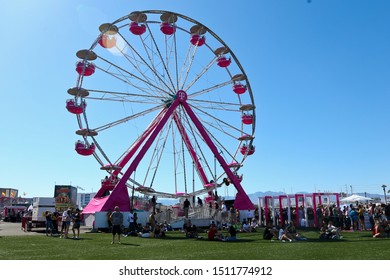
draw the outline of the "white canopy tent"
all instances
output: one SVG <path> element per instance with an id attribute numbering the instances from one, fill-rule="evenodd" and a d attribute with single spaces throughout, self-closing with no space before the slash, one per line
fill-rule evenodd
<path id="1" fill-rule="evenodd" d="M 373 199 L 366 197 L 354 194 L 353 195 L 340 199 L 340 202 L 360 202 L 369 201 L 373 200 Z"/>

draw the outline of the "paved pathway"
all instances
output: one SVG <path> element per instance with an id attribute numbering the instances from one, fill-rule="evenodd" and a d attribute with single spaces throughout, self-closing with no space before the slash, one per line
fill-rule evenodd
<path id="1" fill-rule="evenodd" d="M 21 228 L 21 223 L 16 223 L 6 222 L 0 221 L 0 236 L 28 236 L 35 235 L 44 234 L 44 228 L 34 229 L 32 231 L 28 232 L 24 232 Z M 80 229 L 80 233 L 90 232 L 90 228 L 85 227 L 81 227 Z M 71 228 L 70 231 L 71 233 Z"/>

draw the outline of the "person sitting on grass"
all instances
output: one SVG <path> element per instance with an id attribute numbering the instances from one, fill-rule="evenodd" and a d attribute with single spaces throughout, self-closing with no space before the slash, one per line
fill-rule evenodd
<path id="1" fill-rule="evenodd" d="M 228 230 L 228 232 L 229 236 L 226 238 L 222 240 L 224 241 L 236 241 L 236 238 L 237 232 L 234 226 L 232 225 L 231 224 Z"/>
<path id="2" fill-rule="evenodd" d="M 276 228 L 272 226 L 272 223 L 268 221 L 264 230 L 263 235 L 263 239 L 266 240 L 271 240 L 275 237 L 277 240 L 278 238 L 278 232 Z"/>
<path id="3" fill-rule="evenodd" d="M 196 226 L 197 225 L 192 224 L 190 220 L 188 220 L 185 232 L 186 234 L 186 238 L 198 238 L 198 230 Z"/>
<path id="4" fill-rule="evenodd" d="M 334 226 L 333 223 L 333 221 L 329 221 L 327 224 L 326 221 L 323 221 L 323 225 L 321 228 L 320 235 L 320 239 L 341 239 L 342 237 L 340 233 L 340 229 L 339 228 Z"/>
<path id="5" fill-rule="evenodd" d="M 223 238 L 222 234 L 219 232 L 218 231 L 214 222 L 213 221 L 207 233 L 209 242 L 210 241 L 215 241 L 213 240 L 221 241 Z"/>
<path id="6" fill-rule="evenodd" d="M 156 224 L 153 232 L 153 237 L 158 238 L 160 238 L 165 237 L 165 233 L 163 229 L 162 224 Z"/>
<path id="7" fill-rule="evenodd" d="M 294 240 L 288 236 L 282 227 L 279 227 L 279 230 L 278 239 L 283 242 L 287 241 L 291 242 Z"/>
<path id="8" fill-rule="evenodd" d="M 138 232 L 138 236 L 140 237 L 147 238 L 151 237 L 151 228 L 149 223 L 148 223 L 140 230 L 142 231 Z"/>
<path id="9" fill-rule="evenodd" d="M 243 232 L 251 232 L 251 227 L 247 221 L 243 221 L 243 223 L 240 231 Z"/>
<path id="10" fill-rule="evenodd" d="M 382 224 L 378 218 L 375 218 L 375 224 L 373 230 L 373 238 L 381 238 L 385 237 L 385 228 L 383 226 L 383 222 Z"/>
<path id="11" fill-rule="evenodd" d="M 301 236 L 300 232 L 299 234 L 295 226 L 293 221 L 291 221 L 291 222 L 287 224 L 285 231 L 287 236 L 291 239 L 300 241 L 302 240 L 306 240 L 306 238 Z"/>

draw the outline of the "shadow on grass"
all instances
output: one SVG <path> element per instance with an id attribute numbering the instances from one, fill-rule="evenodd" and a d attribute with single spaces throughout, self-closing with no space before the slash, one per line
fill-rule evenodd
<path id="1" fill-rule="evenodd" d="M 126 246 L 131 246 L 138 247 L 142 246 L 138 244 L 126 243 L 128 242 L 124 243 L 126 242 L 121 242 L 121 244 L 116 244 L 118 243 L 112 244 L 113 246 L 115 245 Z"/>

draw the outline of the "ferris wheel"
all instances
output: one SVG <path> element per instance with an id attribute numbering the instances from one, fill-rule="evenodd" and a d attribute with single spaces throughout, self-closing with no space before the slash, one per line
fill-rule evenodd
<path id="1" fill-rule="evenodd" d="M 88 49 L 79 50 L 75 55 L 80 59 L 76 62 L 77 84 L 67 91 L 72 97 L 66 101 L 66 109 L 76 116 L 78 125 L 76 133 L 80 138 L 75 145 L 76 153 L 85 156 L 94 156 L 103 170 L 107 173 L 95 198 L 105 200 L 116 193 L 126 194 L 128 188 L 139 193 L 175 198 L 211 194 L 217 187 L 230 185 L 235 188 L 243 204 L 250 202 L 241 185 L 242 178 L 241 169 L 246 158 L 256 151 L 253 144 L 255 129 L 255 104 L 248 78 L 234 53 L 213 31 L 199 22 L 178 13 L 156 10 L 133 12 L 110 23 L 104 23 L 99 28 L 100 34 Z"/>

